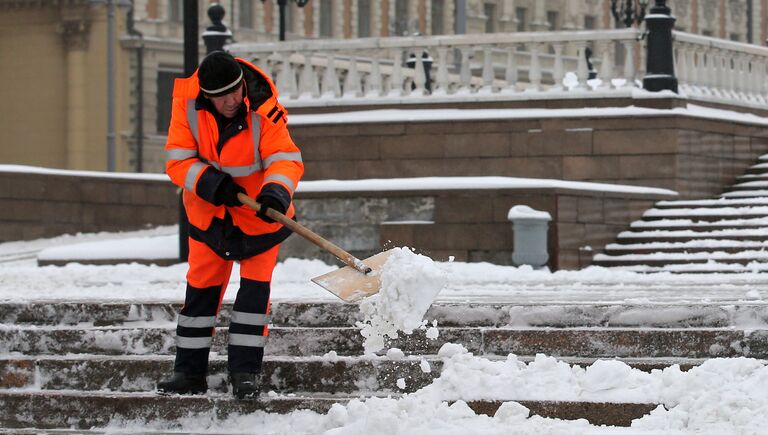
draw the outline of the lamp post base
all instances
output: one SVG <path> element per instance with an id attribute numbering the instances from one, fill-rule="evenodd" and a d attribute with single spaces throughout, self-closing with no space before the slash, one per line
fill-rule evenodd
<path id="1" fill-rule="evenodd" d="M 676 77 L 669 75 L 648 75 L 643 78 L 643 89 L 653 92 L 656 92 L 664 90 L 670 90 L 676 93 L 678 92 L 678 83 Z"/>

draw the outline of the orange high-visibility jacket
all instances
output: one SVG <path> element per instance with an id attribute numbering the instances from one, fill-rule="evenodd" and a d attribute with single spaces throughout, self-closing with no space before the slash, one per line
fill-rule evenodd
<path id="1" fill-rule="evenodd" d="M 167 154 L 166 171 L 173 183 L 183 188 L 183 201 L 190 224 L 204 231 L 208 229 L 214 217 L 224 219 L 226 207 L 209 202 L 221 178 L 220 171 L 231 175 L 236 183 L 246 189 L 248 196 L 255 198 L 266 184 L 275 183 L 285 188 L 292 198 L 304 169 L 299 149 L 292 140 L 286 127 L 287 111 L 277 100 L 278 93 L 274 84 L 259 68 L 240 58 L 236 58 L 243 68 L 249 68 L 264 79 L 271 89 L 271 96 L 254 110 L 247 96 L 243 99 L 247 109 L 246 125 L 239 126 L 242 130 L 226 141 L 218 153 L 219 130 L 213 114 L 195 103 L 200 94 L 197 71 L 189 78 L 176 80 L 174 84 L 171 119 L 166 147 Z M 276 232 L 283 226 L 278 223 L 267 223 L 256 217 L 253 210 L 244 205 L 236 207 L 228 207 L 233 223 L 245 233 L 251 235 L 260 235 Z M 291 217 L 296 216 L 292 201 L 285 215 Z"/>

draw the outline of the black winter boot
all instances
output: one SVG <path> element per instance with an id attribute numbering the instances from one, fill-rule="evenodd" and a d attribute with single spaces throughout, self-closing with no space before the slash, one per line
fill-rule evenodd
<path id="1" fill-rule="evenodd" d="M 182 373 L 184 372 L 174 372 L 174 374 L 169 378 L 162 381 L 157 384 L 157 391 L 161 394 L 205 394 L 208 388 L 206 377 L 205 375 Z"/>
<path id="2" fill-rule="evenodd" d="M 235 372 L 230 374 L 230 380 L 234 397 L 239 400 L 256 401 L 260 393 L 260 386 L 256 379 L 256 374 L 250 373 Z"/>

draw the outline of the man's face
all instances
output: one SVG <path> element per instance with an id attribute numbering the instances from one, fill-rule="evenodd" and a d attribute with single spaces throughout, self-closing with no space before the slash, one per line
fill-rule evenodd
<path id="1" fill-rule="evenodd" d="M 217 111 L 222 115 L 228 118 L 231 118 L 235 116 L 243 102 L 243 91 L 242 93 L 243 81 L 230 93 L 216 97 L 206 96 L 206 98 L 210 99 Z"/>

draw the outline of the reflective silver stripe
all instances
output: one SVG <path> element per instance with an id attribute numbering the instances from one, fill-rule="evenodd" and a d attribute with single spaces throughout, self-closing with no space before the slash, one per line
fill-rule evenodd
<path id="1" fill-rule="evenodd" d="M 211 327 L 215 326 L 216 316 L 209 316 L 193 317 L 182 315 L 178 315 L 178 325 L 183 327 L 198 328 Z"/>
<path id="2" fill-rule="evenodd" d="M 292 192 L 296 189 L 292 180 L 286 176 L 281 174 L 271 174 L 264 179 L 264 182 L 277 181 L 281 182 L 285 184 L 289 187 L 290 191 Z"/>
<path id="3" fill-rule="evenodd" d="M 265 169 L 269 167 L 272 163 L 278 161 L 295 161 L 302 162 L 301 153 L 299 152 L 280 152 L 271 155 L 264 160 L 264 165 Z"/>
<path id="4" fill-rule="evenodd" d="M 167 151 L 167 160 L 183 160 L 191 158 L 197 157 L 197 151 L 195 150 L 181 149 L 177 148 L 173 148 Z"/>
<path id="5" fill-rule="evenodd" d="M 197 112 L 195 108 L 195 100 L 190 98 L 187 102 L 187 117 L 189 125 L 196 142 L 200 143 L 199 142 L 198 119 Z"/>
<path id="6" fill-rule="evenodd" d="M 198 174 L 204 170 L 206 165 L 201 162 L 194 162 L 190 167 L 187 173 L 184 186 L 188 191 L 194 192 L 195 188 L 195 181 L 197 178 Z"/>
<path id="7" fill-rule="evenodd" d="M 243 334 L 229 334 L 229 344 L 234 345 L 244 346 L 251 347 L 264 347 L 267 340 L 267 336 L 262 336 Z"/>
<path id="8" fill-rule="evenodd" d="M 266 325 L 268 321 L 268 315 L 264 314 L 250 313 L 241 312 L 237 311 L 231 311 L 231 322 L 240 324 L 251 325 L 259 326 Z"/>
<path id="9" fill-rule="evenodd" d="M 192 349 L 197 349 L 210 348 L 212 343 L 212 337 L 187 337 L 177 336 L 176 340 L 176 344 L 178 348 Z"/>
<path id="10" fill-rule="evenodd" d="M 206 89 L 201 86 L 200 85 L 200 89 L 204 92 L 208 94 L 216 94 L 225 91 L 230 88 L 234 88 L 235 85 L 239 84 L 240 81 L 243 77 L 243 73 L 241 70 L 239 77 L 234 81 L 222 87 L 215 89 Z"/>
<path id="11" fill-rule="evenodd" d="M 251 165 L 245 166 L 221 166 L 220 170 L 234 177 L 243 177 L 248 176 L 252 174 L 261 170 L 261 163 L 256 163 Z"/>

